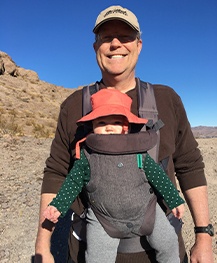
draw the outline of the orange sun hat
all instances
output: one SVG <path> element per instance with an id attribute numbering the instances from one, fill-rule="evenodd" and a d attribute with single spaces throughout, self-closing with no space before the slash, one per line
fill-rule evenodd
<path id="1" fill-rule="evenodd" d="M 140 124 L 145 124 L 149 121 L 148 120 L 143 118 L 140 118 L 135 115 L 130 111 L 131 109 L 132 99 L 127 95 L 126 94 L 114 89 L 101 89 L 96 93 L 91 96 L 91 99 L 92 111 L 88 114 L 77 121 L 77 124 L 81 124 L 84 122 L 86 122 L 94 120 L 100 117 L 103 117 L 111 115 L 121 115 L 126 117 L 129 123 Z"/>

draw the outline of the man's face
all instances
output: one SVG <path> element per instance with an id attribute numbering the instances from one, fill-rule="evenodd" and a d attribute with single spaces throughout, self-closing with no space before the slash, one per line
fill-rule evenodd
<path id="1" fill-rule="evenodd" d="M 107 77 L 112 75 L 115 76 L 119 75 L 128 76 L 134 72 L 138 57 L 142 47 L 142 41 L 137 38 L 137 32 L 125 23 L 121 21 L 116 20 L 112 20 L 105 23 L 100 27 L 97 35 L 97 39 L 94 45 L 94 49 L 96 53 L 97 61 L 100 68 L 103 76 L 107 75 Z"/>

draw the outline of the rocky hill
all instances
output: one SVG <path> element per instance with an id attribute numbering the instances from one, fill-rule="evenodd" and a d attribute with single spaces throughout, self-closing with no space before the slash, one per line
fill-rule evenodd
<path id="1" fill-rule="evenodd" d="M 37 73 L 31 70 L 22 68 L 15 63 L 9 55 L 1 51 L 0 52 L 0 134 L 25 135 L 31 135 L 35 137 L 53 137 L 54 134 L 60 106 L 61 102 L 70 94 L 74 92 L 77 88 L 71 89 L 67 89 L 61 86 L 57 86 L 40 80 Z M 208 127 L 200 126 L 192 128 L 193 132 L 197 138 L 204 137 L 217 137 L 217 127 Z"/>
<path id="2" fill-rule="evenodd" d="M 217 136 L 217 127 L 212 127 L 202 126 L 198 126 L 196 127 L 192 127 L 192 129 L 193 133 L 196 138 L 216 138 Z"/>
<path id="3" fill-rule="evenodd" d="M 0 51 L 0 129 L 1 133 L 8 133 L 22 135 L 33 135 L 37 137 L 49 137 L 53 136 L 57 121 L 60 104 L 66 97 L 74 91 L 74 89 L 68 89 L 39 80 L 37 73 L 31 70 L 27 70 L 16 65 L 16 63 L 5 53 Z"/>

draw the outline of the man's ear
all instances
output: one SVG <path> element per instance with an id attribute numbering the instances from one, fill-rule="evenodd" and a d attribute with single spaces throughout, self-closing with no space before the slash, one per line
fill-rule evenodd
<path id="1" fill-rule="evenodd" d="M 98 45 L 96 41 L 93 43 L 94 52 L 95 51 L 96 52 L 98 48 Z"/>
<path id="2" fill-rule="evenodd" d="M 138 53 L 139 55 L 142 49 L 142 39 L 139 39 L 137 44 L 138 48 Z"/>

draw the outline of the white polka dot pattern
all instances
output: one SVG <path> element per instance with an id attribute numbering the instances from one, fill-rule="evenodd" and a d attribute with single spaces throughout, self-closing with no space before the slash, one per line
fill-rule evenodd
<path id="1" fill-rule="evenodd" d="M 70 172 L 67 176 L 60 190 L 57 195 L 50 204 L 54 206 L 61 212 L 61 216 L 65 215 L 72 203 L 81 191 L 83 187 L 89 182 L 90 178 L 90 167 L 87 159 L 83 151 L 81 151 L 81 159 L 75 161 L 74 165 Z M 146 154 L 145 160 L 143 165 L 146 176 L 148 180 L 154 187 L 162 196 L 170 209 L 172 209 L 185 202 L 179 195 L 179 193 L 166 174 L 156 162 L 151 158 L 149 154 Z"/>
<path id="2" fill-rule="evenodd" d="M 144 169 L 146 176 L 148 180 L 157 190 L 162 196 L 169 207 L 171 209 L 172 209 L 178 206 L 183 203 L 184 203 L 184 201 L 179 195 L 178 191 L 173 184 L 161 167 L 157 164 L 155 162 L 150 156 L 151 155 L 147 154 L 145 160 L 144 165 Z"/>
<path id="3" fill-rule="evenodd" d="M 89 182 L 90 176 L 90 169 L 88 161 L 85 156 L 83 151 L 81 151 L 81 158 L 78 160 L 76 160 L 73 167 L 67 176 L 60 190 L 57 195 L 50 204 L 54 206 L 61 212 L 61 216 L 64 216 L 68 210 L 75 199 L 81 191 L 84 185 L 85 185 Z"/>

